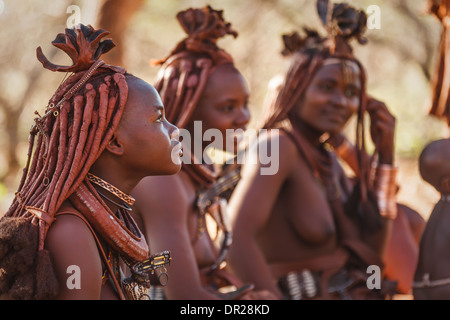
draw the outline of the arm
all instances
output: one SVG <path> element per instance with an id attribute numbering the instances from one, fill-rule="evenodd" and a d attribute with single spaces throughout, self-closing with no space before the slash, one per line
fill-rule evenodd
<path id="1" fill-rule="evenodd" d="M 52 259 L 53 265 L 60 287 L 60 292 L 57 299 L 70 300 L 70 299 L 81 300 L 95 300 L 100 299 L 102 284 L 102 265 L 96 242 L 88 226 L 78 217 L 70 215 L 60 215 L 55 221 L 50 228 L 46 238 L 46 247 L 49 251 Z M 80 284 L 79 288 L 75 285 Z"/>
<path id="2" fill-rule="evenodd" d="M 385 256 L 387 245 L 390 241 L 393 225 L 393 221 L 397 214 L 397 208 L 395 195 L 396 193 L 396 182 L 395 178 L 396 170 L 394 166 L 394 147 L 395 127 L 396 119 L 389 111 L 385 104 L 373 98 L 369 98 L 367 105 L 367 111 L 371 120 L 370 131 L 372 140 L 378 153 L 378 166 L 375 172 L 374 183 L 374 190 L 377 196 L 380 213 L 383 217 L 383 229 L 379 232 L 366 236 L 365 241 L 375 249 L 381 256 Z"/>
<path id="3" fill-rule="evenodd" d="M 371 123 L 370 131 L 373 142 L 378 152 L 379 160 L 379 164 L 383 164 L 394 165 L 394 149 L 395 127 L 396 119 L 389 111 L 385 104 L 373 98 L 370 98 L 366 107 L 370 117 Z"/>
<path id="4" fill-rule="evenodd" d="M 144 232 L 152 252 L 157 252 L 169 250 L 173 260 L 168 269 L 169 281 L 164 289 L 168 299 L 178 299 L 182 300 L 193 299 L 199 300 L 218 299 L 215 295 L 207 291 L 201 284 L 199 269 L 191 242 L 187 223 L 190 205 L 187 200 L 183 184 L 178 175 L 172 176 L 155 176 L 144 178 L 132 192 L 136 200 L 135 204 L 144 224 Z"/>
<path id="5" fill-rule="evenodd" d="M 403 205 L 397 204 L 397 216 L 391 223 L 387 218 L 385 223 L 391 224 L 392 231 L 387 240 L 382 240 L 381 243 L 385 243 L 384 256 L 386 277 L 398 281 L 398 289 L 400 293 L 406 294 L 410 292 L 416 264 L 418 257 L 418 244 L 424 224 L 424 221 L 418 213 Z M 393 131 L 395 127 L 395 121 L 389 113 L 385 105 L 377 101 L 372 99 L 368 106 L 368 110 L 373 118 L 373 123 L 380 126 L 371 132 L 374 139 L 379 139 L 380 131 L 384 131 L 388 141 L 381 146 L 376 146 L 380 151 L 380 163 L 393 164 Z M 358 167 L 355 147 L 342 135 L 339 135 L 329 139 L 336 152 L 354 171 L 358 175 Z M 412 226 L 409 225 L 407 212 L 416 225 Z M 378 241 L 374 238 L 374 242 Z"/>
<path id="6" fill-rule="evenodd" d="M 370 117 L 371 123 L 370 131 L 372 140 L 378 153 L 378 162 L 380 166 L 385 165 L 386 169 L 390 167 L 395 170 L 394 165 L 394 147 L 395 119 L 390 113 L 385 104 L 373 98 L 368 98 L 367 111 Z M 360 174 L 356 148 L 350 143 L 344 135 L 339 134 L 331 137 L 328 141 L 334 148 L 336 154 L 347 163 L 354 172 L 357 177 Z M 372 247 L 382 256 L 384 255 L 391 236 L 393 225 L 393 218 L 383 217 L 383 227 L 381 231 L 368 235 L 364 235 L 364 241 Z M 393 193 L 390 197 L 393 205 L 395 202 L 395 198 Z M 375 172 L 375 181 L 380 175 L 380 171 Z M 366 161 L 370 161 L 370 155 L 364 154 Z M 395 216 L 396 207 L 393 213 Z M 375 190 L 378 194 L 378 199 L 380 194 Z M 385 195 L 381 194 L 384 199 Z"/>
<path id="7" fill-rule="evenodd" d="M 260 175 L 261 164 L 244 164 L 242 171 L 242 177 L 231 197 L 229 205 L 229 211 L 233 220 L 233 242 L 230 249 L 229 256 L 230 265 L 233 270 L 242 280 L 253 283 L 257 290 L 268 290 L 280 298 L 282 297 L 281 293 L 277 287 L 264 256 L 257 244 L 256 239 L 257 234 L 263 229 L 271 214 L 279 192 L 283 184 L 288 176 L 291 165 L 290 161 L 294 158 L 291 154 L 296 153 L 296 149 L 286 136 L 280 134 L 279 147 L 278 153 L 284 155 L 279 157 L 279 169 L 274 175 Z M 264 139 L 258 143 L 266 143 Z M 268 150 L 272 141 L 269 140 Z"/>

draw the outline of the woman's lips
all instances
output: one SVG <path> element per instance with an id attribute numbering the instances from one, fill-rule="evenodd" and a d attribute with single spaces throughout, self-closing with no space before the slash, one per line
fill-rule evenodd
<path id="1" fill-rule="evenodd" d="M 335 123 L 342 124 L 346 122 L 346 116 L 343 115 L 338 113 L 328 112 L 327 113 L 327 118 L 330 122 Z"/>
<path id="2" fill-rule="evenodd" d="M 175 145 L 173 147 L 173 153 L 178 152 L 179 157 L 182 157 L 183 155 L 183 150 L 181 142 L 178 140 L 173 140 L 171 141 L 175 143 Z"/>

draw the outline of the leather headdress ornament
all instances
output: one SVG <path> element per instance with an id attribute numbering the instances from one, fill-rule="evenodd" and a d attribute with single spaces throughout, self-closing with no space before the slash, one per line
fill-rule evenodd
<path id="1" fill-rule="evenodd" d="M 286 55 L 292 54 L 297 51 L 306 50 L 315 50 L 326 51 L 331 55 L 347 55 L 351 58 L 353 50 L 350 44 L 350 40 L 354 39 L 360 44 L 366 44 L 367 40 L 363 35 L 366 28 L 367 21 L 367 17 L 364 11 L 358 10 L 346 3 L 340 3 L 334 4 L 328 0 L 317 0 L 317 12 L 324 28 L 326 32 L 325 36 L 320 35 L 318 31 L 307 28 L 302 28 L 306 34 L 304 38 L 297 32 L 293 32 L 282 36 L 284 48 L 281 54 Z"/>

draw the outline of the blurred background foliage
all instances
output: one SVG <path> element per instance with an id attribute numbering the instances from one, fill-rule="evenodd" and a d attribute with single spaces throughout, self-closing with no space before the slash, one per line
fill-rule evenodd
<path id="1" fill-rule="evenodd" d="M 36 112 L 42 113 L 49 99 L 64 78 L 64 74 L 54 73 L 44 69 L 36 59 L 35 50 L 40 45 L 49 59 L 57 63 L 70 63 L 69 59 L 51 45 L 51 41 L 66 27 L 78 21 L 111 31 L 111 35 L 117 45 L 105 60 L 126 67 L 128 71 L 152 83 L 159 68 L 150 66 L 149 60 L 165 57 L 178 41 L 184 37 L 184 33 L 175 18 L 176 12 L 192 7 L 200 7 L 209 4 L 215 9 L 224 11 L 224 16 L 239 33 L 238 39 L 227 37 L 219 40 L 219 45 L 232 54 L 238 67 L 247 80 L 251 93 L 252 127 L 260 119 L 262 105 L 270 79 L 285 69 L 285 62 L 280 53 L 282 49 L 281 35 L 307 26 L 323 31 L 316 13 L 315 0 L 162 0 L 0 0 L 0 130 L 0 212 L 6 211 L 14 194 L 26 156 L 28 132 Z M 368 71 L 368 93 L 376 98 L 385 102 L 397 119 L 396 152 L 400 167 L 400 200 L 427 216 L 437 198 L 436 192 L 420 180 L 417 168 L 417 159 L 422 149 L 428 142 L 448 135 L 448 129 L 442 120 L 428 116 L 431 96 L 430 83 L 433 77 L 441 31 L 441 26 L 436 18 L 426 12 L 427 0 L 348 0 L 347 2 L 363 10 L 374 4 L 380 8 L 380 29 L 367 29 L 366 34 L 369 41 L 365 46 L 355 46 L 355 52 Z M 346 130 L 352 135 L 353 127 L 351 123 Z"/>

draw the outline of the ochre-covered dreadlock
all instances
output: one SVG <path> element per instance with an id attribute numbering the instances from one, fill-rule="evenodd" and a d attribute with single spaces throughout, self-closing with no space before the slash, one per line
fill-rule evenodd
<path id="1" fill-rule="evenodd" d="M 432 103 L 429 112 L 430 115 L 446 120 L 448 126 L 450 127 L 450 62 L 449 55 L 450 47 L 449 49 L 450 33 L 450 0 L 429 0 L 429 12 L 433 14 L 438 18 L 442 25 L 442 29 L 441 40 L 437 62 L 438 62 L 432 85 Z"/>
<path id="2" fill-rule="evenodd" d="M 30 132 L 28 157 L 19 186 L 12 204 L 4 217 L 0 220 L 0 294 L 7 294 L 14 299 L 46 299 L 56 297 L 58 286 L 48 253 L 44 248 L 46 234 L 59 208 L 79 187 L 83 182 L 89 169 L 106 147 L 119 123 L 127 100 L 128 88 L 124 69 L 107 65 L 97 58 L 114 47 L 112 40 L 102 39 L 110 33 L 103 30 L 95 30 L 90 26 L 81 25 L 73 29 L 66 29 L 65 34 L 59 34 L 52 44 L 67 53 L 73 61 L 73 65 L 69 67 L 55 65 L 48 61 L 39 47 L 37 51 L 37 58 L 48 70 L 73 73 L 57 90 L 51 99 L 43 117 L 38 115 Z"/>
<path id="3" fill-rule="evenodd" d="M 214 10 L 209 6 L 199 9 L 188 9 L 177 14 L 177 19 L 188 36 L 176 45 L 167 58 L 152 63 L 162 65 L 154 86 L 159 93 L 166 109 L 166 119 L 180 128 L 185 128 L 190 119 L 192 114 L 195 109 L 202 94 L 210 74 L 217 67 L 224 64 L 233 64 L 233 59 L 227 52 L 217 46 L 217 40 L 227 34 L 237 37 L 237 32 L 231 29 L 230 23 L 224 22 L 223 11 Z M 190 164 L 183 164 L 183 168 L 194 180 L 203 185 L 207 185 L 214 181 L 217 175 L 201 164 L 195 164 L 193 160 Z"/>

